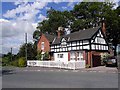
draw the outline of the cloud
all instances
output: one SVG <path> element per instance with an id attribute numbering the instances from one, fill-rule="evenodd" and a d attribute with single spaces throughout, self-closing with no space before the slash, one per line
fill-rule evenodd
<path id="1" fill-rule="evenodd" d="M 69 7 L 67 7 L 63 6 L 62 9 L 65 10 Z"/>
<path id="2" fill-rule="evenodd" d="M 16 8 L 11 10 L 9 10 L 2 16 L 6 18 L 7 19 L 0 19 L 0 25 L 2 25 L 2 29 L 0 31 L 1 37 L 2 35 L 1 41 L 3 42 L 2 45 L 3 53 L 7 53 L 10 49 L 12 46 L 14 49 L 14 53 L 17 53 L 19 49 L 20 45 L 23 45 L 21 44 L 25 43 L 25 33 L 29 34 L 28 35 L 28 42 L 33 42 L 33 33 L 36 29 L 37 23 L 35 23 L 36 18 L 39 18 L 40 20 L 41 21 L 47 18 L 41 14 L 40 13 L 39 17 L 36 17 L 47 4 L 49 2 L 42 2 L 39 0 L 38 0 L 35 2 L 28 2 L 28 0 L 19 0 L 13 4 L 16 5 Z"/>
<path id="3" fill-rule="evenodd" d="M 50 7 L 45 7 L 46 10 L 50 10 L 52 8 Z"/>
<path id="4" fill-rule="evenodd" d="M 41 14 L 38 16 L 38 19 L 41 21 L 48 19 L 49 18 L 45 18 L 47 17 Z"/>
<path id="5" fill-rule="evenodd" d="M 25 21 L 12 21 L 4 19 L 0 19 L 0 25 L 2 25 L 2 30 L 1 28 L 0 32 L 2 32 L 2 39 L 1 37 L 2 43 L 2 49 L 3 53 L 7 53 L 10 49 L 12 46 L 14 50 L 14 53 L 17 53 L 19 49 L 20 45 L 23 45 L 21 44 L 25 43 L 25 34 L 27 31 L 28 37 L 28 42 L 33 42 L 33 40 L 32 36 L 34 31 L 35 31 L 37 24 L 38 23 L 33 23 Z"/>
<path id="6" fill-rule="evenodd" d="M 24 3 L 24 4 L 28 3 L 28 0 L 16 0 L 14 4 L 15 5 L 19 5 Z"/>
<path id="7" fill-rule="evenodd" d="M 6 11 L 8 12 L 3 15 L 5 18 L 9 18 L 22 20 L 26 19 L 27 20 L 34 20 L 35 17 L 40 11 L 42 9 L 47 5 L 47 2 L 42 2 L 38 1 L 36 2 L 30 3 L 26 2 L 28 3 L 25 2 L 21 3 L 17 2 L 19 3 L 15 3 L 15 5 L 18 5 L 17 8 L 10 10 Z"/>
<path id="8" fill-rule="evenodd" d="M 73 8 L 75 4 L 76 3 L 77 5 L 78 2 L 72 2 L 72 1 L 68 3 L 67 6 L 68 7 Z"/>

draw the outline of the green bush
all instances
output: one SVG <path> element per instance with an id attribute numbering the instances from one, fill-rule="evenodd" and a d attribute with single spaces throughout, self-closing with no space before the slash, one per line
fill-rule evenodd
<path id="1" fill-rule="evenodd" d="M 16 61 L 12 61 L 11 64 L 13 66 L 20 66 L 18 64 L 18 60 L 14 60 Z"/>
<path id="2" fill-rule="evenodd" d="M 43 60 L 48 60 L 49 58 L 49 52 L 45 52 L 44 57 L 43 55 Z"/>
<path id="3" fill-rule="evenodd" d="M 106 61 L 110 56 L 110 54 L 106 53 L 101 53 L 101 65 L 105 65 Z"/>
<path id="4" fill-rule="evenodd" d="M 2 60 L 2 66 L 6 66 L 9 65 L 10 61 L 9 62 L 9 57 L 3 57 Z"/>
<path id="5" fill-rule="evenodd" d="M 86 68 L 90 68 L 90 64 L 86 64 L 85 68 L 86 66 Z"/>
<path id="6" fill-rule="evenodd" d="M 38 60 L 42 60 L 42 56 L 41 51 L 38 51 L 36 58 Z"/>
<path id="7" fill-rule="evenodd" d="M 25 67 L 26 65 L 25 57 L 20 57 L 22 58 L 19 58 L 18 62 L 18 66 L 21 67 Z"/>

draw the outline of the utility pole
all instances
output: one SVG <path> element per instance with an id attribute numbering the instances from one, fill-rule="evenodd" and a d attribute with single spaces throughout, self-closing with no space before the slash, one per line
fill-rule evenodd
<path id="1" fill-rule="evenodd" d="M 25 43 L 26 49 L 25 47 L 26 57 L 26 62 L 27 60 L 27 33 L 25 33 Z"/>
<path id="2" fill-rule="evenodd" d="M 11 48 L 11 62 L 12 60 L 12 46 Z"/>

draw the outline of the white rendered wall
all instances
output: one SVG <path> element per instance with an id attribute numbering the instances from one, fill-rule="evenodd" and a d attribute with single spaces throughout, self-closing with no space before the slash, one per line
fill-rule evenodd
<path id="1" fill-rule="evenodd" d="M 83 49 L 90 49 L 89 46 L 90 45 L 85 45 L 87 46 L 83 46 Z"/>
<path id="2" fill-rule="evenodd" d="M 57 61 L 67 62 L 68 60 L 68 52 L 63 52 L 61 53 L 54 53 L 54 60 Z M 63 58 L 58 58 L 58 54 L 63 54 Z"/>

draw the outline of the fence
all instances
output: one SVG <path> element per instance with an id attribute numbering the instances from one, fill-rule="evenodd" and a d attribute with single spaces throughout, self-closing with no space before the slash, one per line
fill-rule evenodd
<path id="1" fill-rule="evenodd" d="M 66 62 L 56 61 L 44 61 L 32 60 L 28 60 L 27 62 L 27 66 L 35 66 L 46 67 L 50 67 L 61 68 L 72 69 L 76 69 L 85 68 L 85 60 L 81 61 L 70 61 Z"/>

